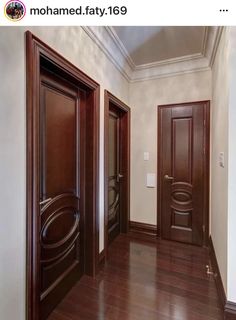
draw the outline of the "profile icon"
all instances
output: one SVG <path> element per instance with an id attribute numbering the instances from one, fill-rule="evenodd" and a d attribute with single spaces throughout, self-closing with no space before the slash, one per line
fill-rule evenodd
<path id="1" fill-rule="evenodd" d="M 8 2 L 7 3 L 5 6 L 5 16 L 10 20 L 14 22 L 16 22 L 20 20 L 24 17 L 26 12 L 26 8 L 24 4 L 20 1 L 19 0 L 15 1 L 12 1 L 12 0 Z"/>

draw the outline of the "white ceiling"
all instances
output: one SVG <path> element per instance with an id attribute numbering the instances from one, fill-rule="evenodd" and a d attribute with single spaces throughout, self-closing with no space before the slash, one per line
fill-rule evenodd
<path id="1" fill-rule="evenodd" d="M 151 26 L 116 26 L 112 28 L 125 48 L 129 55 L 135 66 L 157 62 L 165 60 L 177 58 L 190 55 L 201 54 L 203 50 L 206 27 L 194 27 L 186 26 L 188 27 Z"/>

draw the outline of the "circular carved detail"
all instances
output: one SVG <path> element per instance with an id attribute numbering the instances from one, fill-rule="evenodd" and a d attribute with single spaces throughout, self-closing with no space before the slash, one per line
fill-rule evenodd
<path id="1" fill-rule="evenodd" d="M 114 208 L 111 212 L 110 210 L 108 216 L 108 221 L 111 221 L 116 218 L 118 207 L 118 205 L 115 207 Z"/>
<path id="2" fill-rule="evenodd" d="M 172 193 L 173 200 L 180 202 L 187 202 L 191 201 L 191 194 L 187 193 L 189 192 L 178 191 L 174 191 L 176 192 Z"/>
<path id="3" fill-rule="evenodd" d="M 43 248 L 56 248 L 66 243 L 74 234 L 78 227 L 79 223 L 79 213 L 72 208 L 67 208 L 62 211 L 58 211 L 51 214 L 45 222 L 42 228 L 41 233 L 41 240 Z"/>
<path id="4" fill-rule="evenodd" d="M 119 194 L 118 190 L 114 187 L 109 187 L 109 210 L 111 210 L 116 207 L 119 201 Z"/>
<path id="5" fill-rule="evenodd" d="M 192 207 L 192 185 L 188 183 L 182 182 L 172 183 L 172 192 L 171 196 L 172 198 L 172 202 L 171 207 L 176 210 L 190 210 Z"/>

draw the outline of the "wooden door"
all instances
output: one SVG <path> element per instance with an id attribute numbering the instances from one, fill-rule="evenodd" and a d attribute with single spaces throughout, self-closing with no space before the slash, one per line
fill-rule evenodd
<path id="1" fill-rule="evenodd" d="M 104 150 L 104 213 L 104 234 L 105 238 L 104 249 L 104 257 L 107 257 L 108 253 L 108 244 L 120 233 L 127 233 L 129 229 L 130 194 L 130 108 L 111 93 L 105 90 L 104 95 L 104 133 L 105 137 Z"/>
<path id="2" fill-rule="evenodd" d="M 121 148 L 120 147 L 120 137 L 121 139 L 120 130 L 120 112 L 110 105 L 109 112 L 109 135 L 108 139 L 109 143 L 108 155 L 109 163 L 108 170 L 109 174 L 108 179 L 108 242 L 112 241 L 120 232 L 120 224 L 121 220 L 120 213 L 120 198 L 121 184 L 123 176 L 121 172 L 120 161 Z"/>
<path id="3" fill-rule="evenodd" d="M 27 264 L 26 280 L 27 320 L 33 320 L 44 319 L 54 306 L 67 292 L 83 272 L 94 277 L 98 271 L 99 259 L 99 144 L 99 97 L 100 85 L 34 35 L 26 31 L 26 49 L 27 111 L 26 115 L 27 133 Z M 40 203 L 51 198 L 48 202 Z"/>
<path id="4" fill-rule="evenodd" d="M 83 107 L 83 92 L 68 82 L 62 80 L 58 77 L 51 75 L 45 71 L 41 71 L 40 99 L 40 214 L 40 319 L 45 319 L 50 312 L 82 274 L 84 270 L 84 254 L 82 234 L 83 234 L 83 173 L 81 169 L 83 162 L 82 158 L 83 150 L 82 140 L 83 134 L 83 123 L 81 120 L 81 111 Z"/>
<path id="5" fill-rule="evenodd" d="M 164 106 L 159 107 L 159 146 L 158 150 L 159 154 L 159 203 L 161 230 L 161 235 L 163 238 L 198 245 L 203 245 L 208 226 L 207 212 L 208 202 L 208 162 L 208 126 L 209 102 L 198 102 L 187 104 Z"/>

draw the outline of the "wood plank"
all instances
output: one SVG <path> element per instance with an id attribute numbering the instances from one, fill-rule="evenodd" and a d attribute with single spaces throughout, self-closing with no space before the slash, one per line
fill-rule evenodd
<path id="1" fill-rule="evenodd" d="M 121 235 L 117 237 L 109 248 L 107 261 L 95 279 L 84 275 L 66 297 L 48 320 L 95 320 L 99 319 L 114 320 L 142 320 L 146 319 L 153 320 L 223 320 L 223 313 L 213 277 L 206 275 L 206 264 L 209 264 L 209 254 L 208 249 L 160 240 L 153 242 L 137 239 L 129 235 Z"/>

